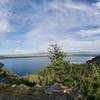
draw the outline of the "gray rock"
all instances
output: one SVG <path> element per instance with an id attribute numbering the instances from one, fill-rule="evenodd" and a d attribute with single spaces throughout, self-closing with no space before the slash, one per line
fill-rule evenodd
<path id="1" fill-rule="evenodd" d="M 14 84 L 10 87 L 14 88 L 18 85 Z"/>

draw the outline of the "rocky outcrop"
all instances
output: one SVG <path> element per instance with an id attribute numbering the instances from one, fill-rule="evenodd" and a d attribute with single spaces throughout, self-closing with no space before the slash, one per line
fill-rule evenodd
<path id="1" fill-rule="evenodd" d="M 76 96 L 78 92 L 77 93 L 77 88 L 71 88 L 65 92 L 64 91 L 66 87 L 62 88 L 60 84 L 59 83 L 55 83 L 51 85 L 45 89 L 41 87 L 42 88 L 38 87 L 31 87 L 27 86 L 24 84 L 18 84 L 20 85 L 16 84 L 11 84 L 13 85 L 7 84 L 0 84 L 0 100 L 81 100 L 77 97 L 76 99 L 75 95 Z"/>
<path id="2" fill-rule="evenodd" d="M 92 59 L 86 62 L 89 64 L 100 64 L 100 55 L 98 56 L 97 56 Z"/>
<path id="3" fill-rule="evenodd" d="M 62 86 L 58 83 L 56 82 L 52 84 L 45 89 L 45 94 L 52 97 L 53 96 L 57 94 L 60 94 L 57 96 L 63 95 L 60 97 L 64 97 L 65 98 L 65 96 L 67 100 L 80 100 L 81 96 L 80 94 L 79 96 L 78 88 L 76 87 L 72 87 Z M 63 100 L 63 98 L 61 99 L 62 100 Z M 64 100 L 65 100 L 66 99 L 64 99 Z"/>

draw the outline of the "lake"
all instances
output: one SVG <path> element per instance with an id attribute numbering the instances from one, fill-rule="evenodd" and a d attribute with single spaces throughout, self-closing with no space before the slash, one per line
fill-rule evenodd
<path id="1" fill-rule="evenodd" d="M 0 62 L 5 64 L 4 68 L 13 72 L 19 75 L 24 75 L 33 73 L 39 70 L 45 66 L 46 65 L 50 63 L 50 59 L 49 61 L 48 57 L 34 57 L 30 58 L 21 58 L 7 59 L 0 59 Z M 71 62 L 72 63 L 78 64 L 82 63 L 86 63 L 86 61 L 91 59 L 94 57 L 92 56 L 68 56 L 66 59 L 66 60 Z"/>

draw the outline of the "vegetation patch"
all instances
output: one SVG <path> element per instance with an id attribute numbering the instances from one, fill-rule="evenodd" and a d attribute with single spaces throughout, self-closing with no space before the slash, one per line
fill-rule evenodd
<path id="1" fill-rule="evenodd" d="M 2 79 L 3 77 L 3 81 L 0 83 L 5 82 L 6 84 L 6 86 L 2 85 L 1 87 L 0 85 L 0 93 L 5 93 L 9 94 L 13 96 L 20 96 L 29 95 L 38 97 L 40 94 L 40 98 L 47 97 L 48 94 L 50 95 L 50 92 L 44 92 L 46 91 L 50 91 L 55 88 L 55 90 L 52 90 L 52 92 L 57 91 L 55 92 L 59 92 L 59 96 L 62 95 L 62 91 L 61 94 L 56 88 L 55 82 L 56 83 L 57 83 L 63 91 L 66 95 L 71 95 L 69 96 L 75 99 L 73 100 L 99 100 L 100 98 L 100 65 L 96 63 L 78 64 L 71 64 L 67 61 L 64 60 L 66 54 L 61 50 L 61 48 L 56 45 L 52 45 L 49 49 L 50 56 L 49 57 L 51 61 L 51 63 L 39 71 L 33 74 L 24 76 L 22 77 L 17 76 L 14 74 L 8 71 L 2 69 L 3 65 L 4 64 L 0 64 L 0 77 L 2 81 Z M 52 97 L 55 95 L 57 94 L 55 93 L 51 93 L 53 94 Z M 54 88 L 52 88 L 53 86 Z M 44 93 L 48 93 L 46 94 Z M 5 79 L 7 80 L 4 80 Z"/>

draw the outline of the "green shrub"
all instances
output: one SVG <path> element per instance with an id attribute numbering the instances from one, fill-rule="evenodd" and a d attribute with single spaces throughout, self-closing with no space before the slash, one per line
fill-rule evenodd
<path id="1" fill-rule="evenodd" d="M 83 99 L 84 100 L 99 100 L 100 96 L 99 97 L 100 93 L 100 66 L 96 64 L 71 64 L 64 60 L 64 54 L 61 50 L 57 45 L 52 45 L 51 49 L 50 50 L 50 57 L 51 63 L 44 68 L 39 71 L 36 73 L 32 75 L 25 76 L 24 78 L 25 80 L 35 82 L 36 84 L 45 87 L 43 86 L 48 86 L 50 84 L 54 81 L 60 82 L 62 85 L 69 86 L 77 87 L 79 92 L 81 95 Z"/>

